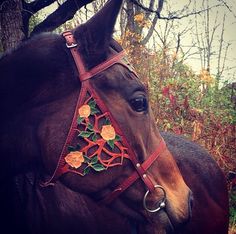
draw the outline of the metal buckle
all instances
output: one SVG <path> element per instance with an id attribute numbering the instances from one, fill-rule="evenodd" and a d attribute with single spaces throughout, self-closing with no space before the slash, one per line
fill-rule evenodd
<path id="1" fill-rule="evenodd" d="M 73 43 L 70 45 L 69 45 L 66 43 L 67 48 L 72 48 L 77 47 L 78 44 L 74 43 Z"/>
<path id="2" fill-rule="evenodd" d="M 143 201 L 143 205 L 145 209 L 146 211 L 147 209 L 147 211 L 152 213 L 157 212 L 164 208 L 166 206 L 165 201 L 166 203 L 166 193 L 163 187 L 159 185 L 155 185 L 155 187 L 154 185 L 155 189 L 159 189 L 162 190 L 163 194 L 163 198 L 158 202 L 158 207 L 154 209 L 151 209 L 147 207 L 147 205 L 146 201 L 147 197 L 150 192 L 148 189 L 144 196 Z"/>

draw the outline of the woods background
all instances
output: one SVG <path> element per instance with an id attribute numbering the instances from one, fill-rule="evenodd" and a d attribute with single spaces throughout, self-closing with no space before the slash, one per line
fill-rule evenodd
<path id="1" fill-rule="evenodd" d="M 177 134 L 182 135 L 204 146 L 212 155 L 224 172 L 228 180 L 230 199 L 231 228 L 229 233 L 236 233 L 236 63 L 236 35 L 235 31 L 236 15 L 236 3 L 232 0 L 187 0 L 178 2 L 171 0 L 126 0 L 116 26 L 115 38 L 127 51 L 131 60 L 142 80 L 149 87 L 151 104 L 153 109 L 158 127 L 164 131 L 171 131 Z M 15 48 L 21 42 L 36 34 L 43 32 L 55 32 L 60 33 L 66 29 L 70 29 L 86 21 L 105 4 L 106 0 L 0 0 L 0 53 Z"/>

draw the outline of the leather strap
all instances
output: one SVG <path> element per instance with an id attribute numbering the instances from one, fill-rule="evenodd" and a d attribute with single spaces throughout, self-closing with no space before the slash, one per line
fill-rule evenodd
<path id="1" fill-rule="evenodd" d="M 126 179 L 115 189 L 110 193 L 102 200 L 101 199 L 101 203 L 105 204 L 109 204 L 110 203 L 116 198 L 133 184 L 140 176 L 138 172 L 136 171 L 135 171 Z M 142 166 L 143 170 L 146 172 L 155 161 L 162 152 L 166 149 L 166 145 L 164 139 L 161 139 L 161 141 L 158 147 L 155 152 L 152 153 L 148 158 L 148 159 L 143 162 L 141 166 Z M 137 169 L 137 166 L 136 167 Z"/>
<path id="2" fill-rule="evenodd" d="M 77 46 L 78 46 L 71 31 L 67 31 L 62 34 L 65 38 L 67 43 L 66 44 L 67 48 L 69 48 L 71 52 L 77 67 L 80 75 L 82 74 L 86 74 L 86 69 L 83 62 L 81 57 L 77 50 Z M 80 79 L 82 82 L 81 78 Z"/>

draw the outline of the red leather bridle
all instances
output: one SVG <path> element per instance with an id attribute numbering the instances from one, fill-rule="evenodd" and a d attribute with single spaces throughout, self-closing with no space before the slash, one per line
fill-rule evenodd
<path id="1" fill-rule="evenodd" d="M 121 60 L 126 56 L 124 50 L 88 71 L 87 71 L 80 55 L 78 52 L 77 45 L 72 33 L 69 31 L 62 33 L 66 40 L 66 45 L 70 50 L 77 68 L 81 85 L 81 89 L 72 123 L 64 146 L 62 151 L 56 168 L 53 175 L 51 177 L 47 182 L 42 183 L 42 186 L 47 186 L 54 183 L 60 176 L 68 172 L 72 172 L 84 176 L 84 174 L 73 168 L 67 163 L 68 147 L 71 143 L 76 133 L 78 122 L 78 111 L 82 105 L 88 107 L 88 104 L 84 105 L 88 91 L 103 113 L 106 113 L 110 120 L 116 132 L 121 136 L 121 141 L 116 143 L 116 144 L 124 149 L 124 153 L 122 153 L 122 159 L 119 165 L 121 165 L 124 157 L 125 158 L 129 159 L 132 163 L 135 169 L 136 170 L 115 189 L 102 200 L 103 203 L 109 203 L 112 201 L 128 188 L 136 181 L 137 181 L 140 177 L 148 189 L 144 198 L 144 208 L 150 212 L 156 212 L 165 206 L 165 190 L 161 186 L 154 184 L 149 175 L 146 175 L 147 171 L 157 158 L 166 148 L 164 140 L 162 139 L 157 149 L 142 163 L 140 163 L 134 151 L 127 140 L 124 133 L 120 128 L 115 119 L 103 101 L 97 93 L 91 86 L 89 80 L 96 75 L 116 64 L 120 64 L 133 72 L 127 64 Z M 163 198 L 157 209 L 149 209 L 146 204 L 146 198 L 149 192 L 152 192 L 156 189 L 161 189 L 163 192 Z M 111 167 L 112 165 L 101 160 L 101 164 L 100 167 Z M 79 158 L 78 157 L 74 159 L 79 165 L 84 162 L 84 158 L 80 159 L 83 162 L 78 162 Z M 86 141 L 91 142 L 87 137 Z M 84 120 L 86 124 L 86 116 Z M 116 166 L 115 162 L 113 166 Z"/>

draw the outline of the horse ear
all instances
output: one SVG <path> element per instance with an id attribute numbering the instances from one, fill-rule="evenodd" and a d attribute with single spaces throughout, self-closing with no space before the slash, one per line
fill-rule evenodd
<path id="1" fill-rule="evenodd" d="M 82 43 L 81 47 L 86 47 L 82 49 L 87 51 L 84 51 L 87 56 L 92 56 L 96 54 L 98 57 L 99 51 L 104 54 L 108 47 L 112 36 L 117 16 L 118 16 L 123 0 L 109 0 L 99 12 L 97 13 L 89 20 L 84 24 L 75 29 L 74 34 L 76 39 Z"/>

